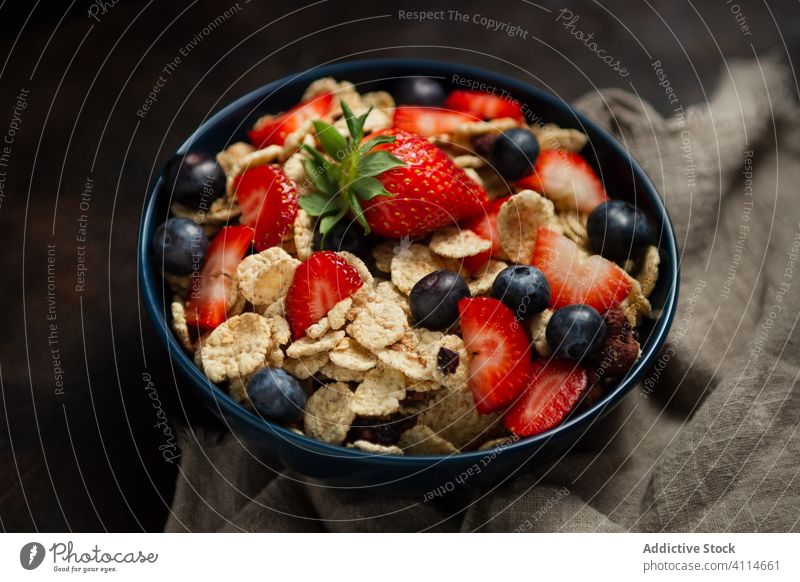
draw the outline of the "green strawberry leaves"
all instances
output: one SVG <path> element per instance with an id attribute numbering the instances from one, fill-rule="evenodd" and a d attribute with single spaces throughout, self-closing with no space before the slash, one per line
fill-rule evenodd
<path id="1" fill-rule="evenodd" d="M 361 143 L 364 137 L 364 126 L 372 108 L 357 118 L 343 99 L 341 105 L 349 136 L 345 137 L 333 126 L 318 119 L 312 123 L 323 152 L 304 144 L 301 148 L 310 156 L 302 162 L 313 187 L 313 193 L 298 197 L 298 203 L 308 214 L 320 219 L 319 226 L 323 239 L 333 226 L 349 213 L 364 229 L 365 234 L 369 234 L 370 229 L 360 202 L 370 200 L 378 196 L 392 196 L 375 177 L 389 170 L 406 165 L 401 159 L 384 150 L 372 151 L 375 147 L 396 141 L 394 136 L 381 135 Z"/>

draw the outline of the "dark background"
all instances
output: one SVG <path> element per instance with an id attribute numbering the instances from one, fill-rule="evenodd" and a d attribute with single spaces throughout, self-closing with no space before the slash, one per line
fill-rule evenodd
<path id="1" fill-rule="evenodd" d="M 239 0 L 239 11 L 196 45 L 170 76 L 145 120 L 135 115 L 164 67 L 232 2 L 107 2 L 104 14 L 97 4 L 79 0 L 71 3 L 0 2 L 0 140 L 7 133 L 21 89 L 30 91 L 14 139 L 0 209 L 1 240 L 0 399 L 0 529 L 11 531 L 159 530 L 166 517 L 177 467 L 165 461 L 158 448 L 166 442 L 142 375 L 150 374 L 161 405 L 174 425 L 213 423 L 189 394 L 178 390 L 169 361 L 139 306 L 136 273 L 137 227 L 148 185 L 170 152 L 211 113 L 238 96 L 279 76 L 334 60 L 398 56 L 450 60 L 490 68 L 548 88 L 566 100 L 612 85 L 636 92 L 665 115 L 672 109 L 649 64 L 660 59 L 683 106 L 705 102 L 731 59 L 777 54 L 785 60 L 799 58 L 800 8 L 796 0 L 764 1 L 578 2 L 356 2 L 280 3 Z M 471 16 L 475 13 L 520 26 L 529 32 L 528 39 L 512 38 L 472 23 L 400 21 L 398 11 L 454 9 Z M 564 5 L 580 18 L 574 28 L 593 34 L 597 44 L 631 71 L 621 78 L 555 20 Z M 48 344 L 48 244 L 55 245 L 55 308 L 58 344 Z M 76 293 L 79 218 L 86 214 L 86 288 Z M 53 347 L 63 370 L 63 394 L 56 394 Z M 88 176 L 93 182 L 88 210 L 79 206 Z M 745 17 L 750 34 L 744 34 L 733 12 Z"/>

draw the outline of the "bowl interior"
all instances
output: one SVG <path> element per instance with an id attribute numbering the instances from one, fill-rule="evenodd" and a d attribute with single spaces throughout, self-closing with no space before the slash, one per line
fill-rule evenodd
<path id="1" fill-rule="evenodd" d="M 674 314 L 678 288 L 678 265 L 675 237 L 666 211 L 651 181 L 621 145 L 605 131 L 560 99 L 526 83 L 487 71 L 453 63 L 399 59 L 383 59 L 366 61 L 348 61 L 316 68 L 272 82 L 230 104 L 200 126 L 178 150 L 181 154 L 190 149 L 200 149 L 212 155 L 236 141 L 246 141 L 246 131 L 261 115 L 285 110 L 297 103 L 310 82 L 326 75 L 353 82 L 360 92 L 382 90 L 391 92 L 398 79 L 408 76 L 424 75 L 437 78 L 448 88 L 465 88 L 467 83 L 483 84 L 482 90 L 506 92 L 521 103 L 530 123 L 556 123 L 560 127 L 580 129 L 590 137 L 582 153 L 601 176 L 611 197 L 625 199 L 641 207 L 652 220 L 657 229 L 661 259 L 658 283 L 650 299 L 657 317 L 640 328 L 642 356 L 631 371 L 590 408 L 548 432 L 518 441 L 503 450 L 541 446 L 568 433 L 577 433 L 619 401 L 649 368 L 666 336 Z M 368 457 L 378 463 L 406 463 L 423 459 L 433 463 L 446 463 L 455 458 L 485 455 L 485 452 L 468 452 L 446 457 L 385 456 L 381 458 L 356 450 L 321 443 L 265 421 L 250 413 L 207 379 L 183 350 L 171 332 L 168 309 L 171 293 L 152 262 L 150 244 L 155 228 L 167 218 L 169 210 L 168 194 L 161 191 L 159 178 L 147 198 L 140 231 L 139 252 L 140 288 L 145 306 L 170 354 L 173 362 L 214 413 L 234 416 L 247 426 L 249 431 L 275 435 L 296 446 L 330 455 Z"/>

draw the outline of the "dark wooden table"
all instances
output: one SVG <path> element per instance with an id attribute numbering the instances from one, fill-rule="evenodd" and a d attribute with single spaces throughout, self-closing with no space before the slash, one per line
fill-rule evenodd
<path id="1" fill-rule="evenodd" d="M 171 367 L 138 303 L 135 252 L 140 211 L 149 183 L 168 155 L 206 116 L 237 96 L 279 76 L 331 60 L 399 56 L 450 60 L 491 68 L 544 86 L 568 100 L 609 85 L 635 91 L 662 113 L 705 100 L 732 59 L 775 54 L 796 60 L 800 10 L 795 0 L 763 2 L 743 0 L 696 2 L 571 2 L 492 2 L 346 2 L 330 0 L 309 4 L 248 1 L 120 3 L 79 1 L 67 12 L 52 3 L 39 3 L 30 15 L 30 3 L 3 3 L 0 9 L 0 204 L 2 299 L 0 358 L 0 528 L 7 530 L 160 530 L 168 510 L 176 467 L 161 455 L 169 439 L 162 417 L 176 425 L 213 423 L 189 394 L 177 390 Z M 660 61 L 675 94 L 672 101 L 657 77 L 655 61 Z M 162 85 L 149 110 L 139 114 L 152 87 Z M 444 11 L 419 21 L 412 13 L 421 10 Z"/>

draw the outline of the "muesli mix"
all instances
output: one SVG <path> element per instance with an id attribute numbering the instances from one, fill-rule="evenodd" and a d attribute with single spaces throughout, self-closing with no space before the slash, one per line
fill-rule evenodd
<path id="1" fill-rule="evenodd" d="M 379 454 L 448 454 L 491 447 L 553 428 L 575 411 L 595 403 L 608 386 L 627 372 L 640 355 L 637 326 L 652 313 L 648 298 L 658 279 L 659 256 L 653 227 L 643 211 L 625 201 L 609 199 L 600 178 L 580 154 L 588 139 L 582 132 L 550 125 L 528 125 L 517 101 L 468 89 L 447 92 L 436 80 L 418 77 L 402 79 L 394 92 L 358 92 L 353 84 L 324 77 L 309 85 L 300 103 L 287 112 L 260 117 L 244 142 L 233 143 L 213 157 L 196 150 L 171 159 L 163 183 L 172 196 L 171 217 L 157 230 L 152 249 L 174 296 L 171 308 L 173 332 L 207 377 L 255 414 L 317 440 Z"/>

